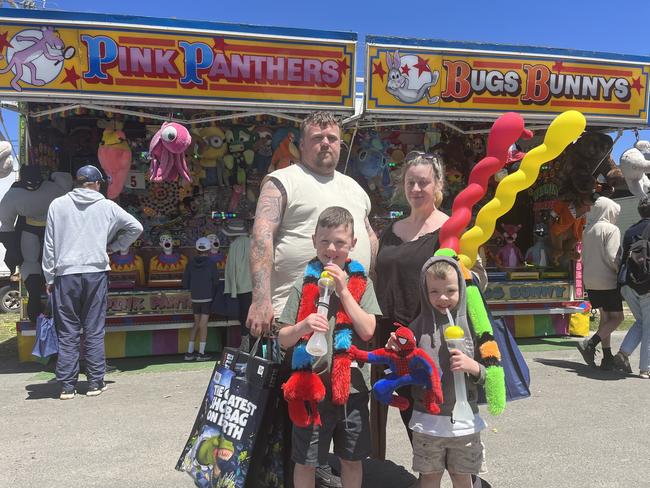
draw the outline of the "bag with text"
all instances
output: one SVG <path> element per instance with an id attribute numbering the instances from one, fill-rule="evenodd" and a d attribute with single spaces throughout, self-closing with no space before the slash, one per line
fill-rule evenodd
<path id="1" fill-rule="evenodd" d="M 277 394 L 279 361 L 269 353 L 267 358 L 256 355 L 259 344 L 259 338 L 250 353 L 235 348 L 225 348 L 220 362 L 216 363 L 213 373 L 191 433 L 176 466 L 177 470 L 187 472 L 193 479 L 196 485 L 202 488 L 250 488 L 262 486 L 273 488 L 274 484 L 261 485 L 259 477 L 260 463 L 268 457 L 268 452 L 271 448 L 264 426 L 269 423 L 269 417 L 273 414 L 268 408 Z M 277 487 L 282 487 L 280 477 Z"/>

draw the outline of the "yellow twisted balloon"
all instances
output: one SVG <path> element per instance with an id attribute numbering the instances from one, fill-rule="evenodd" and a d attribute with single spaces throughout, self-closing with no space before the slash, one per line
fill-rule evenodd
<path id="1" fill-rule="evenodd" d="M 579 111 L 571 110 L 558 115 L 552 122 L 548 128 L 542 144 L 530 150 L 523 159 L 518 170 L 504 178 L 497 186 L 494 198 L 483 207 L 477 215 L 475 225 L 463 234 L 459 243 L 459 257 L 461 261 L 467 268 L 471 268 L 475 263 L 479 246 L 486 242 L 493 234 L 497 219 L 509 211 L 514 204 L 517 193 L 531 186 L 537 178 L 541 167 L 545 163 L 558 157 L 566 147 L 580 136 L 586 127 L 586 119 Z"/>

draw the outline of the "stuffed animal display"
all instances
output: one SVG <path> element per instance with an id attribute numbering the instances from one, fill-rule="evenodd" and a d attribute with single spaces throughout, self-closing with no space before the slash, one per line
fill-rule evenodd
<path id="1" fill-rule="evenodd" d="M 562 258 L 566 261 L 579 258 L 576 248 L 576 243 L 582 240 L 583 231 L 586 221 L 585 215 L 589 208 L 587 205 L 576 208 L 574 204 L 561 201 L 559 201 L 554 204 L 551 216 L 554 220 L 550 227 L 550 236 L 552 249 L 551 254 L 552 265 L 559 266 Z"/>
<path id="2" fill-rule="evenodd" d="M 268 171 L 269 173 L 278 169 L 282 169 L 292 164 L 297 164 L 300 160 L 300 152 L 295 143 L 296 138 L 293 132 L 289 131 L 273 153 L 270 165 L 268 167 Z"/>
<path id="3" fill-rule="evenodd" d="M 518 233 L 522 226 L 521 224 L 514 225 L 512 224 L 500 224 L 503 229 L 502 234 L 505 244 L 499 251 L 496 257 L 500 267 L 508 269 L 515 269 L 521 267 L 523 264 L 523 256 L 521 251 L 515 243 Z"/>
<path id="4" fill-rule="evenodd" d="M 614 142 L 610 136 L 597 132 L 585 132 L 575 143 L 567 147 L 558 160 L 559 199 L 572 203 L 576 208 L 593 201 L 593 195 L 598 175 L 603 175 L 610 186 L 616 188 L 622 184 L 624 180 L 621 170 L 608 155 Z"/>
<path id="5" fill-rule="evenodd" d="M 226 131 L 225 135 L 228 149 L 228 153 L 224 157 L 224 163 L 229 175 L 230 184 L 237 184 L 245 186 L 247 172 L 254 160 L 255 155 L 253 150 L 254 144 L 252 131 L 242 127 L 234 127 Z"/>
<path id="6" fill-rule="evenodd" d="M 525 260 L 527 264 L 531 264 L 541 268 L 546 267 L 550 265 L 550 256 L 547 243 L 548 233 L 548 227 L 545 223 L 541 222 L 535 225 L 535 227 L 533 232 L 535 237 L 535 243 L 526 252 Z"/>
<path id="7" fill-rule="evenodd" d="M 185 151 L 191 143 L 191 137 L 189 131 L 183 126 L 177 123 L 171 122 L 169 123 L 163 123 L 162 127 L 156 132 L 151 141 L 149 150 L 151 158 L 150 180 L 155 182 L 166 181 L 175 181 L 179 176 L 190 182 L 191 179 L 185 158 Z"/>
<path id="8" fill-rule="evenodd" d="M 646 141 L 637 141 L 633 148 L 627 150 L 621 155 L 620 162 L 620 167 L 630 192 L 637 197 L 641 197 L 650 193 L 650 180 L 646 174 L 650 171 L 650 142 Z"/>
<path id="9" fill-rule="evenodd" d="M 4 178 L 10 174 L 13 170 L 14 162 L 12 154 L 12 147 L 10 142 L 6 141 L 0 141 L 0 179 Z"/>
<path id="10" fill-rule="evenodd" d="M 53 200 L 72 189 L 72 176 L 68 173 L 58 172 L 52 173 L 50 180 L 42 181 L 39 166 L 22 166 L 19 180 L 8 190 L 0 202 L 0 241 L 6 246 L 8 256 L 20 256 L 16 258 L 5 258 L 9 268 L 13 264 L 20 265 L 21 277 L 24 282 L 29 294 L 27 309 L 30 320 L 35 322 L 41 307 L 40 298 L 44 283 L 41 266 L 41 257 L 48 207 Z M 19 230 L 16 226 L 17 218 L 21 224 Z"/>
<path id="11" fill-rule="evenodd" d="M 407 410 L 411 405 L 407 398 L 393 394 L 399 387 L 410 385 L 416 385 L 424 387 L 425 393 L 423 401 L 426 409 L 432 414 L 438 414 L 443 400 L 440 379 L 440 374 L 435 364 L 423 349 L 417 347 L 415 337 L 411 330 L 403 326 L 399 326 L 395 332 L 400 348 L 399 352 L 385 348 L 368 351 L 359 350 L 355 345 L 351 346 L 350 353 L 353 359 L 372 364 L 382 364 L 388 366 L 391 372 L 388 376 L 376 382 L 373 386 L 373 393 L 379 402 L 396 407 L 401 410 Z"/>
<path id="12" fill-rule="evenodd" d="M 113 199 L 117 198 L 122 191 L 129 171 L 131 167 L 132 153 L 123 130 L 123 123 L 118 121 L 112 120 L 108 121 L 100 120 L 98 126 L 104 129 L 99 147 L 97 152 L 97 156 L 100 164 L 106 173 L 110 178 L 107 191 L 108 198 Z"/>
<path id="13" fill-rule="evenodd" d="M 199 163 L 201 167 L 200 178 L 207 185 L 226 186 L 224 171 L 224 163 L 223 159 L 228 150 L 225 132 L 220 127 L 214 126 L 210 126 L 197 129 L 194 131 L 199 147 Z"/>

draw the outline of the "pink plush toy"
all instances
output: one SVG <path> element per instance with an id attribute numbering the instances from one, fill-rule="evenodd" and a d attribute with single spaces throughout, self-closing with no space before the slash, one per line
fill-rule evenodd
<path id="1" fill-rule="evenodd" d="M 188 130 L 183 126 L 177 123 L 171 122 L 169 123 L 164 123 L 151 140 L 149 152 L 152 159 L 150 175 L 150 180 L 155 182 L 166 181 L 174 181 L 180 176 L 188 181 L 192 181 L 185 159 L 185 151 L 191 143 L 191 137 Z"/>
<path id="2" fill-rule="evenodd" d="M 104 128 L 100 144 L 97 155 L 100 164 L 110 178 L 110 182 L 108 186 L 107 193 L 108 198 L 113 199 L 117 198 L 123 189 L 127 176 L 131 166 L 132 153 L 123 130 L 123 123 L 118 121 L 102 121 L 98 121 L 98 126 Z"/>
<path id="3" fill-rule="evenodd" d="M 518 268 L 523 265 L 523 256 L 521 251 L 515 243 L 518 233 L 522 226 L 521 224 L 516 225 L 510 224 L 500 224 L 504 230 L 502 235 L 506 243 L 500 250 L 497 256 L 497 263 L 503 268 L 509 269 Z"/>

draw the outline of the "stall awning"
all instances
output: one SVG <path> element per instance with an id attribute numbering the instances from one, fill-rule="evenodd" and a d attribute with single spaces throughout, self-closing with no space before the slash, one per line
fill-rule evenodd
<path id="1" fill-rule="evenodd" d="M 371 118 L 492 121 L 503 112 L 515 111 L 532 120 L 548 121 L 569 108 L 581 111 L 592 125 L 607 127 L 642 127 L 648 125 L 648 77 L 650 73 L 650 57 L 520 46 L 512 46 L 367 36 L 365 111 Z"/>
<path id="2" fill-rule="evenodd" d="M 0 98 L 19 101 L 112 103 L 169 107 L 187 107 L 284 110 L 294 112 L 322 109 L 348 113 L 354 112 L 356 34 L 352 33 L 279 28 L 128 16 L 0 9 L 0 72 Z"/>

